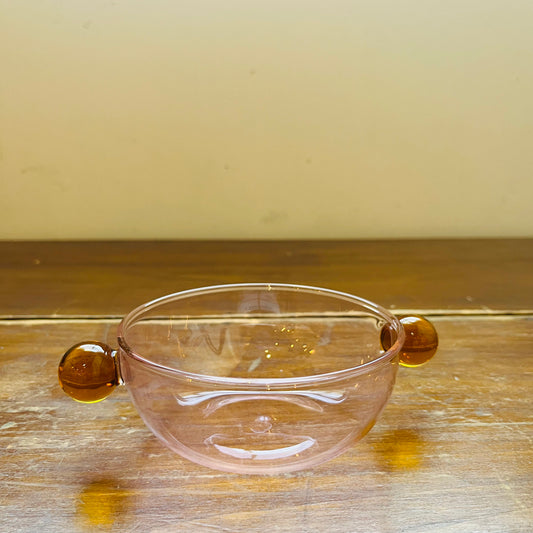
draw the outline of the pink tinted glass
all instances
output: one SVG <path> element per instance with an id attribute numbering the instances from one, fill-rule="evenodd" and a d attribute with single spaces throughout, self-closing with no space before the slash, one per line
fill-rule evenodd
<path id="1" fill-rule="evenodd" d="M 390 397 L 398 366 L 398 352 L 404 340 L 403 328 L 395 317 L 377 305 L 347 294 L 311 287 L 275 284 L 248 284 L 211 287 L 171 295 L 137 308 L 124 319 L 119 328 L 119 361 L 121 375 L 139 412 L 147 425 L 164 444 L 184 457 L 203 465 L 226 471 L 246 473 L 272 473 L 307 468 L 339 455 L 368 432 Z M 384 351 L 380 343 L 380 332 L 386 324 L 393 336 L 391 349 Z"/>

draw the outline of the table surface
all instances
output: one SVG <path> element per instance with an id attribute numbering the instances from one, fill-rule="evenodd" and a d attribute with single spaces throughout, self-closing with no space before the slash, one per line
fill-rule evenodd
<path id="1" fill-rule="evenodd" d="M 421 532 L 533 532 L 533 239 L 481 240 L 387 241 L 326 241 L 0 242 L 0 531 L 98 531 L 173 532 L 184 531 Z M 122 386 L 103 402 L 86 406 L 72 401 L 57 386 L 57 364 L 61 355 L 72 344 L 89 338 L 114 344 L 115 328 L 121 316 L 138 304 L 164 294 L 198 286 L 249 281 L 283 282 L 322 286 L 352 293 L 380 303 L 395 312 L 422 312 L 433 321 L 440 335 L 440 350 L 432 361 L 419 369 L 401 369 L 391 400 L 372 432 L 345 454 L 312 470 L 273 476 L 247 476 L 218 472 L 190 463 L 164 448 L 143 424 Z"/>

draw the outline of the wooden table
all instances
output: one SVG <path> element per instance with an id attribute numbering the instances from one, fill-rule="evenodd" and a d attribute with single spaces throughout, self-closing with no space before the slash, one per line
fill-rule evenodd
<path id="1" fill-rule="evenodd" d="M 218 531 L 387 532 L 533 532 L 533 406 L 533 240 L 441 240 L 437 241 L 129 242 L 82 243 L 2 242 L 0 250 L 0 532 L 107 531 L 163 532 Z M 243 281 L 288 282 L 324 286 L 357 294 L 395 310 L 424 312 L 438 328 L 441 343 L 438 355 L 421 369 L 401 369 L 392 400 L 369 436 L 345 454 L 313 470 L 274 476 L 243 476 L 208 470 L 180 458 L 163 447 L 144 426 L 122 387 L 104 402 L 88 406 L 71 401 L 57 385 L 57 363 L 64 350 L 77 341 L 94 338 L 116 345 L 113 339 L 119 318 L 134 306 L 158 296 L 196 286 Z"/>

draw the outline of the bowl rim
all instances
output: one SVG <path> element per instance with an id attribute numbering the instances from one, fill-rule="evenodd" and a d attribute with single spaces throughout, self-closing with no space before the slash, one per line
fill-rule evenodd
<path id="1" fill-rule="evenodd" d="M 237 387 L 241 389 L 264 389 L 266 385 L 271 389 L 302 386 L 327 382 L 332 382 L 370 372 L 386 364 L 398 354 L 405 340 L 405 332 L 400 320 L 386 309 L 373 302 L 348 293 L 326 288 L 307 285 L 259 282 L 257 283 L 243 283 L 212 285 L 177 292 L 154 299 L 138 306 L 124 316 L 117 329 L 117 339 L 122 353 L 145 365 L 157 373 L 199 383 L 205 383 Z M 353 302 L 385 319 L 388 324 L 397 334 L 396 340 L 391 347 L 377 358 L 365 363 L 330 372 L 294 377 L 251 378 L 229 377 L 195 373 L 182 370 L 157 363 L 139 354 L 129 346 L 125 338 L 127 328 L 131 324 L 145 312 L 172 301 L 176 301 L 208 293 L 224 292 L 248 289 L 265 289 L 269 291 L 273 289 L 296 291 L 305 291 L 309 293 L 322 294 Z"/>

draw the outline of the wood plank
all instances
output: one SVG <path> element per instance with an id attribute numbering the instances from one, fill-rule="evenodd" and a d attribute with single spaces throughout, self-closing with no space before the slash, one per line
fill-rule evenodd
<path id="1" fill-rule="evenodd" d="M 344 455 L 310 471 L 274 476 L 242 476 L 212 471 L 183 460 L 161 446 L 142 423 L 122 387 L 101 404 L 79 405 L 65 396 L 57 385 L 56 370 L 60 355 L 72 343 L 89 338 L 111 341 L 117 321 L 95 320 L 73 322 L 61 320 L 0 321 L 0 532 L 108 531 L 243 531 L 368 532 L 529 532 L 533 523 L 533 417 L 530 405 L 533 388 L 533 316 L 513 317 L 438 317 L 434 320 L 442 341 L 440 351 L 429 364 L 419 369 L 401 369 L 392 400 L 370 435 Z"/>
<path id="2" fill-rule="evenodd" d="M 155 241 L 111 242 L 0 242 L 0 316 L 122 316 L 134 307 L 156 297 L 186 289 L 214 284 L 261 281 L 295 283 L 327 287 L 358 295 L 394 309 L 488 312 L 495 311 L 533 311 L 533 239 L 491 239 L 487 240 L 398 241 Z"/>

